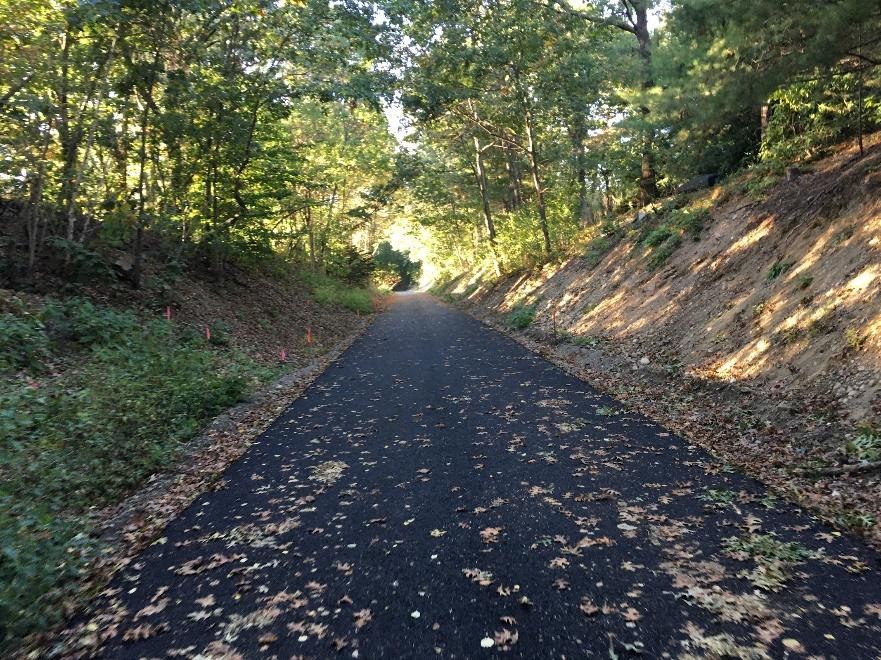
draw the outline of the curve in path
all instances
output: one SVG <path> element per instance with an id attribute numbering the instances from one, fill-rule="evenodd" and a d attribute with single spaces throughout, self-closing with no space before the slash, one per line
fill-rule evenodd
<path id="1" fill-rule="evenodd" d="M 703 452 L 466 316 L 423 295 L 405 294 L 227 471 L 222 489 L 202 495 L 112 586 L 104 600 L 105 657 L 250 657 L 473 658 L 505 653 L 513 657 L 778 657 L 875 658 L 881 645 L 881 588 L 876 555 L 854 540 L 837 535 L 795 507 L 770 498 L 758 483 L 719 466 Z"/>

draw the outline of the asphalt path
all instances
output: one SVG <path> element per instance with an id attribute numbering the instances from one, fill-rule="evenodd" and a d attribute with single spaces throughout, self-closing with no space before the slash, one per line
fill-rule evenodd
<path id="1" fill-rule="evenodd" d="M 221 489 L 201 495 L 110 588 L 99 604 L 115 614 L 115 625 L 94 631 L 106 641 L 103 657 L 238 657 L 479 658 L 497 655 L 532 658 L 628 657 L 881 658 L 881 577 L 877 555 L 854 538 L 837 534 L 796 507 L 769 496 L 762 486 L 467 316 L 423 294 L 403 294 L 226 472 Z"/>

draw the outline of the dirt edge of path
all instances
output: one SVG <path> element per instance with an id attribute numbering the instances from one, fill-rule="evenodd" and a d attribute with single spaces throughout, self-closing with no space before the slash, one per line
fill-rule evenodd
<path id="1" fill-rule="evenodd" d="M 503 316 L 477 304 L 456 303 L 451 306 L 471 316 L 487 327 L 504 335 L 573 376 L 667 427 L 693 444 L 705 449 L 719 463 L 718 468 L 733 467 L 760 481 L 775 495 L 801 505 L 812 514 L 841 530 L 862 537 L 875 551 L 881 551 L 881 531 L 878 524 L 864 528 L 851 523 L 857 512 L 870 514 L 878 521 L 881 503 L 872 498 L 873 489 L 861 489 L 855 475 L 848 474 L 816 476 L 799 469 L 802 460 L 773 427 L 765 433 L 750 427 L 749 432 L 741 430 L 751 416 L 764 410 L 762 391 L 702 380 L 686 373 L 673 376 L 648 365 L 634 366 L 631 361 L 602 346 L 576 347 L 542 332 L 513 330 L 503 322 Z M 787 410 L 797 426 L 799 413 Z"/>
<path id="2" fill-rule="evenodd" d="M 117 572 L 131 564 L 140 552 L 153 543 L 160 542 L 164 528 L 204 492 L 223 488 L 225 472 L 278 417 L 367 330 L 376 315 L 362 318 L 349 335 L 305 366 L 288 373 L 250 396 L 246 402 L 237 405 L 214 418 L 197 437 L 187 443 L 174 467 L 151 478 L 143 487 L 120 503 L 94 513 L 95 535 L 101 541 L 102 553 L 87 570 L 77 594 L 64 605 L 66 623 L 31 638 L 18 653 L 19 658 L 57 657 L 86 657 L 101 646 L 106 627 L 115 625 L 110 621 L 94 622 L 102 617 L 97 609 L 90 612 L 93 602 Z M 87 614 L 91 620 L 69 627 L 71 619 Z"/>

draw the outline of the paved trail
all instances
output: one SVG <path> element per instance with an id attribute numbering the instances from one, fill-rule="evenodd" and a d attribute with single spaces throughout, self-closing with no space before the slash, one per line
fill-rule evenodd
<path id="1" fill-rule="evenodd" d="M 479 658 L 498 654 L 527 658 L 626 657 L 776 657 L 875 658 L 881 655 L 881 578 L 877 556 L 849 538 L 840 538 L 796 508 L 769 498 L 758 484 L 719 465 L 704 453 L 466 316 L 422 295 L 403 295 L 226 473 L 224 488 L 201 496 L 114 586 L 105 603 L 123 617 L 104 650 L 105 657 L 240 657 Z"/>

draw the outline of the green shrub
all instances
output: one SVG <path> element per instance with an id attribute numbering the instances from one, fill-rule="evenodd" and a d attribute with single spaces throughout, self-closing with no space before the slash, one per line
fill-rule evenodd
<path id="1" fill-rule="evenodd" d="M 348 245 L 339 253 L 331 252 L 327 266 L 327 270 L 333 277 L 346 283 L 351 286 L 363 286 L 367 284 L 376 267 L 373 256 L 369 254 L 364 254 L 352 245 Z"/>
<path id="2" fill-rule="evenodd" d="M 881 434 L 878 434 L 868 429 L 863 431 L 847 444 L 846 450 L 860 462 L 872 462 L 881 460 Z"/>
<path id="3" fill-rule="evenodd" d="M 47 325 L 30 318 L 2 324 L 5 328 L 27 320 L 36 338 L 30 343 L 48 350 L 72 342 L 92 349 L 84 355 L 84 363 L 34 388 L 14 381 L 0 381 L 0 478 L 0 636 L 0 652 L 11 647 L 16 638 L 54 623 L 61 600 L 73 592 L 72 584 L 91 552 L 85 512 L 117 502 L 151 475 L 173 463 L 184 441 L 190 439 L 208 419 L 240 400 L 254 379 L 271 376 L 240 355 L 226 353 L 222 357 L 204 348 L 204 341 L 198 332 L 178 331 L 174 324 L 159 320 L 142 325 L 135 316 L 77 300 L 48 303 L 42 313 Z"/>
<path id="4" fill-rule="evenodd" d="M 668 226 L 663 225 L 654 228 L 641 240 L 642 244 L 651 247 L 656 247 L 661 245 L 673 236 L 673 230 Z"/>
<path id="5" fill-rule="evenodd" d="M 671 234 L 667 239 L 652 251 L 646 266 L 650 271 L 654 271 L 662 266 L 676 250 L 679 246 L 681 242 L 681 237 L 677 234 Z"/>
<path id="6" fill-rule="evenodd" d="M 605 256 L 609 252 L 618 244 L 623 236 L 623 232 L 618 224 L 613 221 L 606 221 L 601 225 L 599 234 L 592 239 L 585 247 L 583 258 L 590 269 L 596 267 Z"/>
<path id="7" fill-rule="evenodd" d="M 794 265 L 794 262 L 785 262 L 781 260 L 777 260 L 770 268 L 766 278 L 768 282 L 772 282 Z"/>
<path id="8" fill-rule="evenodd" d="M 303 272 L 299 276 L 311 289 L 316 302 L 323 305 L 339 305 L 360 313 L 370 313 L 374 311 L 372 294 L 368 289 L 352 286 L 330 276 L 321 273 Z"/>
<path id="9" fill-rule="evenodd" d="M 94 305 L 91 301 L 76 297 L 58 301 L 51 300 L 46 302 L 41 315 L 47 333 L 54 342 L 74 342 L 86 347 L 103 346 L 126 343 L 141 332 L 141 322 L 135 315 L 128 312 L 121 312 L 108 307 Z"/>
<path id="10" fill-rule="evenodd" d="M 534 305 L 518 305 L 508 314 L 508 322 L 511 327 L 515 329 L 521 330 L 531 325 L 534 320 L 536 310 Z"/>
<path id="11" fill-rule="evenodd" d="M 210 338 L 209 343 L 215 346 L 228 346 L 230 342 L 231 329 L 228 323 L 222 320 L 216 320 L 210 324 Z"/>
<path id="12" fill-rule="evenodd" d="M 0 317 L 0 371 L 26 369 L 32 371 L 38 371 L 48 355 L 48 339 L 45 334 L 43 325 L 38 318 L 30 315 L 20 316 L 9 313 L 2 313 Z"/>
<path id="13" fill-rule="evenodd" d="M 69 241 L 61 237 L 50 237 L 46 239 L 46 244 L 52 252 L 51 259 L 54 263 L 54 269 L 69 282 L 84 282 L 93 283 L 97 281 L 111 281 L 116 279 L 114 271 L 101 254 L 86 247 L 77 241 Z"/>
<path id="14" fill-rule="evenodd" d="M 78 532 L 75 524 L 58 518 L 40 507 L 23 508 L 16 506 L 11 497 L 0 495 L 0 651 L 11 649 L 14 641 L 36 630 L 44 630 L 60 622 L 63 613 L 57 603 L 74 593 L 76 581 L 94 546 L 85 534 Z"/>
<path id="15" fill-rule="evenodd" d="M 684 208 L 673 211 L 670 215 L 669 221 L 674 227 L 690 237 L 694 241 L 700 240 L 701 233 L 706 223 L 710 220 L 711 216 L 709 209 L 704 208 L 702 209 Z"/>

